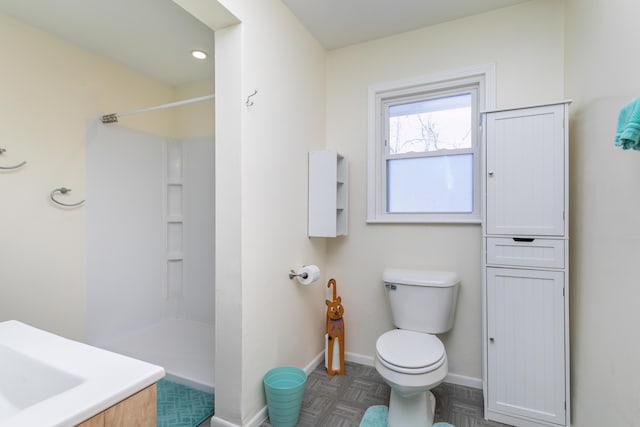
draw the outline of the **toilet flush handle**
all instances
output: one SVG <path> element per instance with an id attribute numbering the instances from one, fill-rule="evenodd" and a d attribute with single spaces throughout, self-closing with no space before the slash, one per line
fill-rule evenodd
<path id="1" fill-rule="evenodd" d="M 393 284 L 386 283 L 385 286 L 387 289 L 392 290 L 396 290 L 396 286 L 397 285 Z"/>

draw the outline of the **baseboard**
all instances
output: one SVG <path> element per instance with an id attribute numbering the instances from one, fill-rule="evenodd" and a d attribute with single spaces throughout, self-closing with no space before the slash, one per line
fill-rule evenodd
<path id="1" fill-rule="evenodd" d="M 247 427 L 259 427 L 267 418 L 267 406 L 266 405 L 243 426 Z M 240 425 L 234 424 L 229 422 L 225 420 L 214 416 L 211 418 L 210 427 L 240 427 Z"/>
<path id="2" fill-rule="evenodd" d="M 356 363 L 368 366 L 374 366 L 374 358 L 372 357 L 350 352 L 345 352 L 345 361 Z"/>
<path id="3" fill-rule="evenodd" d="M 483 384 L 480 378 L 471 377 L 450 373 L 445 377 L 444 382 L 452 384 L 460 385 L 472 388 L 479 389 L 483 389 Z"/>
<path id="4" fill-rule="evenodd" d="M 245 426 L 246 427 L 258 427 L 267 419 L 268 415 L 267 411 L 267 407 L 266 405 L 260 410 L 259 410 L 257 414 L 253 417 L 249 421 Z"/>
<path id="5" fill-rule="evenodd" d="M 321 364 L 324 362 L 324 355 L 325 355 L 324 351 L 321 351 L 317 356 L 313 358 L 311 362 L 306 365 L 303 369 L 308 376 L 312 371 L 313 371 Z"/>
<path id="6" fill-rule="evenodd" d="M 237 425 L 229 422 L 223 419 L 213 416 L 210 423 L 211 427 L 240 427 Z"/>

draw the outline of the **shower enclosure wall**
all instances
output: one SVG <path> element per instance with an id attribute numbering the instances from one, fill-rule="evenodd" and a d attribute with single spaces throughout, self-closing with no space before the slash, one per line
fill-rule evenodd
<path id="1" fill-rule="evenodd" d="M 163 366 L 172 379 L 210 392 L 214 385 L 214 176 L 213 172 L 214 150 L 213 137 L 182 139 L 168 139 L 97 122 L 88 123 L 87 148 L 87 326 L 89 343 Z"/>

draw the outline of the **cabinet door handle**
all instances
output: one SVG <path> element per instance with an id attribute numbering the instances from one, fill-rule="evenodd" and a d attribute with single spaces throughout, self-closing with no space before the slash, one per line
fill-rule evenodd
<path id="1" fill-rule="evenodd" d="M 534 241 L 535 239 L 536 238 L 531 238 L 517 237 L 513 237 L 513 241 L 518 242 L 529 242 L 529 243 Z"/>
<path id="2" fill-rule="evenodd" d="M 494 175 L 494 171 L 488 171 L 488 176 L 493 177 Z"/>
<path id="3" fill-rule="evenodd" d="M 495 341 L 493 337 L 490 337 L 489 340 L 492 344 L 494 341 Z"/>

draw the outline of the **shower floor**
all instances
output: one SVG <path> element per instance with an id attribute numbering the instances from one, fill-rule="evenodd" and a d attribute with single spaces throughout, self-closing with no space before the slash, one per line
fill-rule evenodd
<path id="1" fill-rule="evenodd" d="M 214 392 L 214 328 L 212 324 L 182 319 L 165 319 L 157 324 L 132 332 L 108 342 L 102 343 L 100 347 L 122 354 L 164 367 L 167 374 L 167 379 L 208 392 Z"/>

